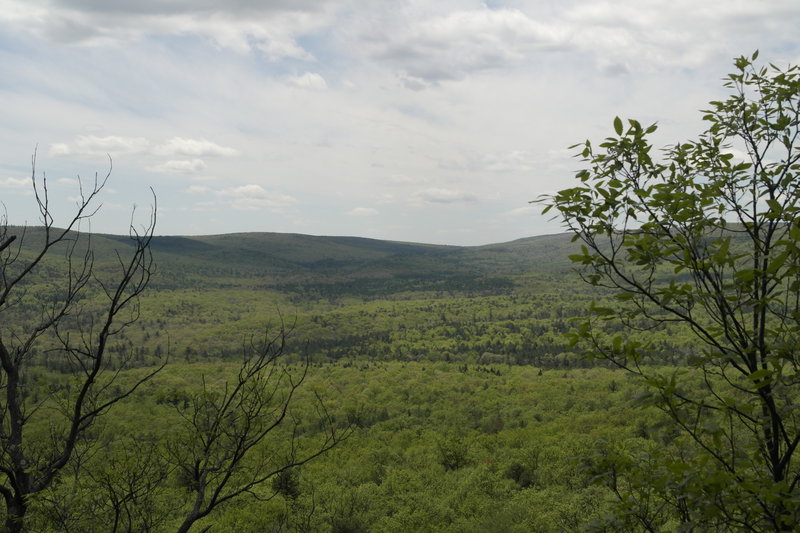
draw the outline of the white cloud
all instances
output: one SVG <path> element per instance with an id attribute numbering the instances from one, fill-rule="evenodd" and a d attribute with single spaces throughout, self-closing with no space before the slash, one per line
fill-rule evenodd
<path id="1" fill-rule="evenodd" d="M 267 39 L 262 39 L 254 47 L 261 52 L 269 59 L 273 61 L 277 61 L 285 58 L 308 61 L 315 61 L 314 56 L 298 44 L 294 37 L 290 35 L 282 35 L 278 37 L 274 36 Z"/>
<path id="2" fill-rule="evenodd" d="M 252 184 L 228 188 L 216 191 L 219 196 L 235 197 L 242 197 L 263 195 L 267 192 L 260 185 Z"/>
<path id="3" fill-rule="evenodd" d="M 0 180 L 0 186 L 5 188 L 18 189 L 23 189 L 31 187 L 31 178 L 17 178 L 9 177 L 4 180 Z"/>
<path id="4" fill-rule="evenodd" d="M 494 172 L 498 173 L 521 172 L 529 172 L 535 168 L 535 161 L 533 155 L 530 153 L 518 150 L 510 150 L 512 151 L 489 153 L 480 156 L 470 153 L 465 154 L 458 159 L 450 160 L 444 160 L 439 163 L 442 168 L 454 170 L 466 170 L 474 172 Z"/>
<path id="5" fill-rule="evenodd" d="M 451 12 L 443 15 L 415 21 L 400 31 L 380 34 L 377 28 L 365 40 L 374 58 L 395 65 L 408 88 L 421 89 L 429 84 L 447 80 L 457 80 L 475 72 L 505 68 L 523 63 L 536 49 L 566 46 L 568 34 L 557 24 L 540 22 L 518 9 L 491 9 L 485 7 L 477 10 Z"/>
<path id="6" fill-rule="evenodd" d="M 74 144 L 81 153 L 93 154 L 102 153 L 139 153 L 144 151 L 151 145 L 147 139 L 140 137 L 130 137 L 108 136 L 104 137 L 90 136 L 79 136 Z"/>
<path id="7" fill-rule="evenodd" d="M 430 181 L 429 179 L 423 176 L 400 175 L 391 175 L 386 178 L 386 182 L 390 184 L 397 185 L 422 184 L 426 183 Z"/>
<path id="8" fill-rule="evenodd" d="M 534 167 L 530 154 L 516 150 L 502 153 L 494 153 L 485 155 L 482 161 L 483 168 L 489 171 L 498 172 L 526 172 L 532 170 Z"/>
<path id="9" fill-rule="evenodd" d="M 634 68 L 645 70 L 659 70 L 665 68 L 697 68 L 727 49 L 735 49 L 738 55 L 753 51 L 741 41 L 760 32 L 775 32 L 772 36 L 766 35 L 754 41 L 764 43 L 783 33 L 791 26 L 796 26 L 799 5 L 791 0 L 778 0 L 768 3 L 752 2 L 744 0 L 697 2 L 693 0 L 678 0 L 667 2 L 642 2 L 635 0 L 576 2 L 560 13 L 561 21 L 570 27 L 573 42 L 584 51 L 594 55 L 598 67 L 609 73 L 628 73 Z"/>
<path id="10" fill-rule="evenodd" d="M 366 216 L 374 216 L 379 214 L 378 210 L 373 208 L 361 207 L 356 208 L 352 209 L 345 213 L 346 215 L 351 216 L 355 216 L 359 217 Z"/>
<path id="11" fill-rule="evenodd" d="M 57 156 L 68 155 L 71 153 L 71 149 L 67 143 L 55 143 L 50 146 L 48 153 L 52 156 Z"/>
<path id="12" fill-rule="evenodd" d="M 509 216 L 515 217 L 524 216 L 532 216 L 537 214 L 541 211 L 541 207 L 536 207 L 532 205 L 528 205 L 521 207 L 515 208 L 505 212 L 504 215 Z"/>
<path id="13" fill-rule="evenodd" d="M 614 115 L 660 123 L 658 146 L 692 137 L 704 127 L 698 112 L 708 100 L 724 98 L 719 82 L 734 56 L 760 48 L 762 63 L 800 63 L 797 27 L 800 5 L 796 0 L 710 0 L 703 2 L 684 0 L 497 0 L 459 0 L 378 2 L 363 0 L 231 0 L 222 4 L 213 0 L 0 0 L 0 32 L 4 39 L 0 68 L 3 117 L 0 126 L 0 158 L 3 176 L 25 177 L 30 148 L 40 143 L 38 167 L 53 177 L 74 176 L 103 165 L 104 153 L 113 153 L 114 167 L 106 198 L 148 203 L 148 185 L 155 184 L 163 216 L 158 230 L 174 234 L 268 229 L 328 234 L 362 230 L 397 240 L 459 239 L 464 244 L 495 242 L 551 230 L 557 225 L 521 206 L 544 191 L 569 187 L 582 164 L 563 148 L 587 138 L 600 142 L 611 130 Z M 213 202 L 215 217 L 169 216 L 196 200 Z M 353 206 L 380 209 L 380 224 L 358 224 L 357 212 Z M 28 207 L 6 201 L 10 220 L 29 219 Z M 95 227 L 109 232 L 127 217 L 105 217 L 103 209 Z M 80 161 L 86 153 L 94 158 L 89 165 Z M 163 179 L 161 172 L 175 172 L 174 179 Z"/>
<path id="14" fill-rule="evenodd" d="M 414 196 L 419 200 L 429 203 L 458 203 L 473 202 L 478 199 L 475 195 L 461 191 L 441 188 L 430 188 L 416 192 Z"/>
<path id="15" fill-rule="evenodd" d="M 170 160 L 158 165 L 147 167 L 147 171 L 162 173 L 192 173 L 204 170 L 207 166 L 203 160 L 199 159 L 193 159 L 191 160 Z"/>
<path id="16" fill-rule="evenodd" d="M 234 148 L 226 147 L 205 139 L 192 139 L 175 137 L 154 148 L 153 153 L 157 155 L 172 156 L 178 155 L 203 157 L 204 156 L 235 156 L 241 153 Z"/>
<path id="17" fill-rule="evenodd" d="M 215 143 L 206 139 L 198 139 L 175 137 L 159 144 L 143 137 L 105 136 L 83 135 L 77 137 L 70 143 L 60 142 L 51 144 L 48 152 L 50 156 L 95 155 L 143 154 L 161 156 L 186 156 L 194 158 L 181 160 L 176 159 L 149 166 L 147 170 L 157 172 L 195 172 L 206 168 L 205 162 L 199 157 L 230 157 L 240 155 L 238 150 Z"/>
<path id="18" fill-rule="evenodd" d="M 54 156 L 65 155 L 97 155 L 108 154 L 112 155 L 121 154 L 130 154 L 141 153 L 149 149 L 150 143 L 146 138 L 140 137 L 104 136 L 85 135 L 79 136 L 70 144 L 66 143 L 55 143 L 50 146 L 49 154 Z"/>
<path id="19" fill-rule="evenodd" d="M 31 7 L 28 0 L 4 0 L 0 15 L 0 21 L 8 21 L 52 42 L 93 47 L 112 46 L 143 40 L 153 36 L 197 36 L 210 40 L 219 48 L 241 54 L 258 51 L 271 61 L 290 59 L 310 61 L 315 57 L 299 44 L 298 38 L 332 22 L 337 3 L 314 0 L 303 0 L 270 2 L 230 1 L 221 10 L 218 3 L 204 0 L 185 1 L 177 0 L 141 0 L 134 2 L 81 0 L 77 1 L 51 0 L 45 8 Z"/>
<path id="20" fill-rule="evenodd" d="M 215 191 L 218 196 L 228 198 L 231 206 L 234 210 L 245 211 L 256 210 L 264 208 L 279 208 L 286 207 L 295 203 L 295 198 L 275 191 L 268 191 L 261 186 L 256 184 L 250 184 L 241 186 L 232 187 Z"/>
<path id="21" fill-rule="evenodd" d="M 327 88 L 327 82 L 319 73 L 306 72 L 304 74 L 297 76 L 292 76 L 286 79 L 293 86 L 304 89 L 323 90 Z"/>

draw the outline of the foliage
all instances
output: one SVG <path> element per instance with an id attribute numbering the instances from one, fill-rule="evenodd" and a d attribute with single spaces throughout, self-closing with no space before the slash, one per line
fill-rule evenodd
<path id="1" fill-rule="evenodd" d="M 133 431 L 108 414 L 165 368 L 170 336 L 165 331 L 166 350 L 159 345 L 149 354 L 150 333 L 137 324 L 142 315 L 142 296 L 155 271 L 152 251 L 155 207 L 147 226 L 138 231 L 132 224 L 129 238 L 105 237 L 97 247 L 92 235 L 78 232 L 81 223 L 91 218 L 109 175 L 95 181 L 87 190 L 82 183 L 76 210 L 63 229 L 56 228 L 50 206 L 46 179 L 33 171 L 32 186 L 42 228 L 13 227 L 0 219 L 0 469 L 0 494 L 4 503 L 4 531 L 164 531 L 168 527 L 184 533 L 221 506 L 253 493 L 276 476 L 327 452 L 348 434 L 349 426 L 336 427 L 321 401 L 316 402 L 317 418 L 305 413 L 323 436 L 309 439 L 297 433 L 302 426 L 289 409 L 310 367 L 307 359 L 296 368 L 284 364 L 286 342 L 290 332 L 283 328 L 259 342 L 252 339 L 241 348 L 237 374 L 232 381 L 202 380 L 202 387 L 158 393 L 158 403 L 180 415 L 173 425 L 158 427 L 149 416 L 140 417 L 142 430 Z"/>
<path id="2" fill-rule="evenodd" d="M 291 420 L 289 409 L 297 392 L 307 375 L 308 364 L 303 365 L 299 374 L 292 373 L 287 367 L 278 364 L 283 353 L 287 332 L 282 329 L 275 335 L 266 334 L 263 339 L 245 346 L 244 357 L 235 379 L 221 387 L 210 387 L 203 378 L 201 390 L 175 406 L 182 420 L 179 430 L 171 436 L 167 446 L 169 459 L 190 495 L 191 506 L 177 532 L 186 533 L 197 522 L 225 503 L 253 492 L 255 488 L 325 453 L 348 436 L 349 427 L 338 431 L 320 400 L 319 424 L 325 437 L 310 450 L 299 449 L 300 441 L 296 433 L 300 422 Z M 278 443 L 272 443 L 273 449 L 266 448 L 267 440 L 288 425 L 293 425 L 291 433 L 282 435 Z M 286 487 L 279 485 L 274 492 L 286 491 Z"/>
<path id="3" fill-rule="evenodd" d="M 627 442 L 645 442 L 638 434 L 641 424 L 650 428 L 658 413 L 637 410 L 632 399 L 639 387 L 613 370 L 593 369 L 542 372 L 526 365 L 496 367 L 447 363 L 360 363 L 341 361 L 334 364 L 313 365 L 293 401 L 290 412 L 299 425 L 282 429 L 259 447 L 258 461 L 269 453 L 277 457 L 289 449 L 289 437 L 295 433 L 302 448 L 308 450 L 325 439 L 326 429 L 317 419 L 317 394 L 327 390 L 325 405 L 336 427 L 346 427 L 355 419 L 359 428 L 345 442 L 311 462 L 279 473 L 266 483 L 252 488 L 251 494 L 221 505 L 214 513 L 197 522 L 195 528 L 234 532 L 363 530 L 375 532 L 410 531 L 573 531 L 603 519 L 611 493 L 605 486 L 592 484 L 593 472 L 582 458 L 591 456 L 598 439 L 622 447 Z M 125 416 L 109 417 L 101 439 L 82 468 L 93 473 L 74 482 L 69 477 L 35 502 L 36 531 L 110 531 L 111 507 L 97 507 L 110 491 L 103 488 L 104 472 L 123 471 L 127 442 L 141 442 L 151 458 L 167 461 L 183 422 L 179 410 L 163 399 L 200 392 L 202 385 L 221 393 L 224 383 L 236 383 L 239 363 L 187 363 L 176 361 L 119 408 Z M 167 467 L 168 477 L 137 501 L 150 501 L 151 518 L 162 517 L 149 531 L 175 531 L 193 502 L 187 475 Z M 442 447 L 461 448 L 468 444 L 465 458 L 455 470 L 442 464 Z M 84 517 L 69 530 L 54 519 L 59 516 Z M 135 476 L 129 472 L 119 477 L 118 485 Z M 304 369 L 298 363 L 287 370 L 299 374 Z M 123 375 L 134 379 L 138 368 Z"/>
<path id="4" fill-rule="evenodd" d="M 797 417 L 800 332 L 800 179 L 800 68 L 756 67 L 757 54 L 735 60 L 736 71 L 724 81 L 731 94 L 726 100 L 712 102 L 703 117 L 710 125 L 699 139 L 667 147 L 662 160 L 655 156 L 650 139 L 657 126 L 644 127 L 636 121 L 613 120 L 615 133 L 596 148 L 587 140 L 579 155 L 589 166 L 576 175 L 581 184 L 546 199 L 581 244 L 581 252 L 571 256 L 589 284 L 614 290 L 618 296 L 613 305 L 595 304 L 573 339 L 588 342 L 592 354 L 644 378 L 652 391 L 652 401 L 670 416 L 694 444 L 690 455 L 677 462 L 659 484 L 661 503 L 670 505 L 682 529 L 775 531 L 792 529 L 800 519 L 800 474 L 795 453 L 800 440 L 800 421 Z M 658 371 L 640 365 L 652 345 L 627 333 L 659 327 L 664 324 L 677 324 L 693 334 L 697 344 L 686 370 Z M 657 531 L 651 512 L 637 517 L 642 528 Z M 623 324 L 625 332 L 607 333 L 606 324 Z M 703 388 L 686 387 L 691 379 L 699 379 Z"/>

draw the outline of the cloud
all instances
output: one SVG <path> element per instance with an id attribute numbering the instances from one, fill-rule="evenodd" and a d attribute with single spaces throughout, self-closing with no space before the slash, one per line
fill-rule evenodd
<path id="1" fill-rule="evenodd" d="M 256 210 L 264 208 L 279 208 L 286 207 L 295 203 L 295 198 L 275 191 L 269 191 L 256 184 L 250 184 L 241 186 L 232 187 L 215 191 L 215 194 L 224 198 L 228 198 L 231 206 L 234 210 L 245 211 Z"/>
<path id="2" fill-rule="evenodd" d="M 446 80 L 459 80 L 470 74 L 481 71 L 504 68 L 521 64 L 537 49 L 567 46 L 567 34 L 556 24 L 539 22 L 518 9 L 484 9 L 451 12 L 445 15 L 415 21 L 402 31 L 381 35 L 374 33 L 364 40 L 371 45 L 370 53 L 375 59 L 392 64 L 400 73 L 402 79 L 408 88 L 418 89 Z"/>
<path id="3" fill-rule="evenodd" d="M 49 154 L 53 156 L 79 155 L 124 154 L 143 153 L 150 147 L 150 143 L 147 139 L 140 137 L 132 137 L 110 136 L 101 137 L 89 135 L 87 136 L 79 136 L 71 144 L 65 143 L 55 143 L 50 146 Z"/>
<path id="4" fill-rule="evenodd" d="M 61 156 L 68 155 L 72 152 L 70 146 L 66 143 L 55 143 L 50 146 L 48 153 L 52 156 Z"/>
<path id="5" fill-rule="evenodd" d="M 489 171 L 496 172 L 526 172 L 532 170 L 534 166 L 532 158 L 528 153 L 517 150 L 513 150 L 508 152 L 487 154 L 483 157 L 482 164 L 482 168 Z"/>
<path id="6" fill-rule="evenodd" d="M 157 144 L 143 137 L 101 136 L 86 135 L 77 137 L 71 143 L 59 142 L 51 144 L 49 148 L 49 155 L 54 156 L 87 155 L 110 154 L 134 154 L 143 153 L 159 156 L 182 156 L 195 157 L 191 160 L 171 160 L 148 169 L 160 172 L 185 171 L 195 171 L 205 169 L 205 164 L 199 157 L 230 157 L 240 155 L 240 151 L 233 148 L 220 145 L 206 139 L 197 139 L 177 137 L 172 138 L 165 142 Z"/>
<path id="7" fill-rule="evenodd" d="M 430 188 L 419 191 L 413 196 L 417 199 L 427 203 L 444 203 L 442 204 L 459 203 L 474 202 L 478 199 L 475 195 L 461 191 L 439 188 Z"/>
<path id="8" fill-rule="evenodd" d="M 697 68 L 715 56 L 733 49 L 746 54 L 750 48 L 741 48 L 743 39 L 757 35 L 756 27 L 771 33 L 750 42 L 764 42 L 790 35 L 798 15 L 797 4 L 791 0 L 779 0 L 769 3 L 738 1 L 731 2 L 711 1 L 700 3 L 690 0 L 678 0 L 667 2 L 653 2 L 596 0 L 589 2 L 577 2 L 563 10 L 558 16 L 564 25 L 571 28 L 572 41 L 576 46 L 594 56 L 599 69 L 609 75 L 627 74 L 635 68 L 642 70 L 658 70 L 664 68 Z"/>
<path id="9" fill-rule="evenodd" d="M 306 72 L 303 75 L 288 77 L 287 80 L 293 86 L 304 89 L 323 90 L 327 88 L 327 82 L 319 73 Z"/>
<path id="10" fill-rule="evenodd" d="M 207 166 L 203 160 L 199 159 L 194 159 L 190 160 L 169 160 L 164 163 L 146 168 L 147 171 L 162 173 L 189 173 L 198 172 L 204 170 Z"/>
<path id="11" fill-rule="evenodd" d="M 89 46 L 107 46 L 145 39 L 149 36 L 181 35 L 197 36 L 208 39 L 220 48 L 230 50 L 240 54 L 258 51 L 270 60 L 295 59 L 309 61 L 315 58 L 298 43 L 298 38 L 330 23 L 336 7 L 336 2 L 309 0 L 254 2 L 243 0 L 234 0 L 225 3 L 224 9 L 220 9 L 219 3 L 206 0 L 139 0 L 135 2 L 86 0 L 51 0 L 45 8 L 31 8 L 28 0 L 5 0 L 0 15 L 0 21 L 11 22 L 55 43 Z"/>
<path id="12" fill-rule="evenodd" d="M 524 216 L 529 216 L 538 215 L 541 210 L 541 206 L 537 207 L 530 205 L 521 207 L 515 208 L 505 212 L 504 215 L 513 217 Z"/>
<path id="13" fill-rule="evenodd" d="M 529 172 L 535 168 L 535 162 L 533 157 L 530 153 L 518 150 L 510 150 L 512 151 L 489 153 L 478 156 L 467 154 L 462 159 L 448 160 L 444 160 L 440 162 L 440 167 L 445 169 L 462 171 L 506 173 L 513 172 Z"/>
<path id="14" fill-rule="evenodd" d="M 87 136 L 82 136 L 77 138 L 75 145 L 78 150 L 83 153 L 93 154 L 102 153 L 139 153 L 144 151 L 151 145 L 147 139 L 140 137 L 129 137 L 109 136 L 105 137 Z"/>
<path id="15" fill-rule="evenodd" d="M 583 62 L 608 76 L 684 68 L 697 69 L 713 61 L 730 59 L 731 49 L 743 54 L 760 44 L 782 42 L 785 50 L 797 50 L 796 27 L 798 8 L 796 0 L 760 2 L 710 0 L 702 3 L 686 0 L 640 2 L 636 0 L 577 0 L 554 3 L 521 0 L 513 2 L 513 7 L 490 7 L 485 4 L 478 9 L 463 9 L 463 2 L 413 3 L 404 4 L 404 9 L 388 9 L 366 18 L 358 33 L 358 45 L 368 61 L 388 66 L 407 89 L 420 90 L 454 80 L 463 80 L 479 73 L 520 68 L 539 69 L 543 67 L 563 69 L 563 62 Z"/>
<path id="16" fill-rule="evenodd" d="M 761 48 L 761 60 L 782 65 L 800 60 L 796 26 L 800 10 L 797 0 L 746 1 L 532 0 L 461 0 L 377 2 L 361 0 L 232 0 L 222 5 L 212 0 L 0 0 L 0 79 L 0 98 L 4 103 L 2 159 L 7 165 L 0 182 L 7 197 L 12 191 L 4 176 L 24 177 L 25 153 L 39 140 L 40 154 L 53 154 L 39 166 L 53 177 L 85 173 L 80 157 L 87 152 L 102 166 L 106 152 L 133 154 L 113 159 L 115 196 L 133 201 L 149 182 L 157 185 L 160 205 L 176 213 L 182 203 L 214 202 L 220 217 L 163 217 L 159 231 L 174 233 L 236 231 L 264 225 L 270 210 L 285 209 L 268 224 L 273 230 L 343 233 L 356 222 L 371 221 L 365 209 L 380 209 L 380 229 L 368 223 L 375 235 L 400 240 L 432 239 L 431 227 L 475 228 L 475 236 L 462 242 L 498 242 L 546 227 L 519 207 L 545 190 L 569 187 L 579 164 L 564 147 L 586 138 L 603 139 L 614 115 L 661 123 L 658 145 L 694 136 L 703 126 L 696 110 L 725 91 L 718 85 L 733 56 Z M 9 215 L 24 220 L 24 206 L 9 205 Z M 108 218 L 106 232 L 125 217 Z M 292 222 L 301 213 L 308 225 Z"/>
<path id="17" fill-rule="evenodd" d="M 189 139 L 178 137 L 174 137 L 163 144 L 156 147 L 152 152 L 157 155 L 172 156 L 176 155 L 201 157 L 206 156 L 225 156 L 227 157 L 239 155 L 239 151 L 233 148 L 225 147 L 205 139 Z"/>
<path id="18" fill-rule="evenodd" d="M 359 217 L 366 216 L 374 216 L 379 214 L 379 211 L 373 208 L 361 207 L 357 207 L 345 213 L 346 215 L 351 216 L 355 216 Z"/>
<path id="19" fill-rule="evenodd" d="M 0 187 L 14 189 L 26 189 L 31 187 L 31 178 L 17 178 L 9 177 L 4 180 L 0 180 Z"/>

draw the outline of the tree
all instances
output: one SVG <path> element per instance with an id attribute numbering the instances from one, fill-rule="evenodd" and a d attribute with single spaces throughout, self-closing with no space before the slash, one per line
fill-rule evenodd
<path id="1" fill-rule="evenodd" d="M 686 530 L 789 531 L 800 522 L 800 473 L 795 456 L 800 439 L 800 227 L 800 175 L 800 67 L 755 66 L 758 53 L 735 60 L 735 71 L 724 80 L 730 95 L 703 112 L 709 128 L 696 140 L 668 146 L 658 158 L 650 140 L 657 126 L 644 127 L 635 120 L 614 119 L 614 134 L 596 147 L 589 141 L 577 146 L 587 167 L 577 172 L 578 185 L 544 198 L 545 211 L 555 210 L 582 250 L 571 257 L 586 282 L 616 294 L 614 306 L 594 304 L 573 335 L 573 342 L 587 342 L 590 353 L 644 379 L 654 403 L 681 429 L 689 445 L 664 460 L 671 477 L 655 486 L 665 505 L 673 505 L 672 519 Z M 631 330 L 668 327 L 689 332 L 696 341 L 696 351 L 681 368 L 654 367 L 648 344 L 604 331 L 605 324 L 621 324 Z M 638 527 L 650 528 L 644 518 Z"/>
<path id="2" fill-rule="evenodd" d="M 56 227 L 45 176 L 37 176 L 34 155 L 31 180 L 41 228 L 13 227 L 4 215 L 0 222 L 0 490 L 5 508 L 4 532 L 24 531 L 30 498 L 48 488 L 73 457 L 99 417 L 155 375 L 163 366 L 156 367 L 133 382 L 123 385 L 116 379 L 131 360 L 131 354 L 117 352 L 112 359 L 109 348 L 113 338 L 138 319 L 138 299 L 147 286 L 154 270 L 150 245 L 156 220 L 156 211 L 154 206 L 148 222 L 140 231 L 131 222 L 129 250 L 116 252 L 116 263 L 111 272 L 95 266 L 92 239 L 80 231 L 80 226 L 97 212 L 99 195 L 107 183 L 111 171 L 101 178 L 96 175 L 88 190 L 81 184 L 75 212 L 63 228 Z M 42 399 L 29 396 L 28 375 L 32 366 L 43 361 L 56 362 L 59 368 L 69 369 L 72 382 Z M 50 260 L 62 253 L 58 263 Z"/>
<path id="3" fill-rule="evenodd" d="M 291 415 L 290 406 L 308 371 L 309 363 L 307 358 L 297 373 L 281 363 L 289 331 L 283 326 L 274 336 L 267 333 L 257 342 L 250 338 L 243 348 L 243 359 L 235 380 L 219 388 L 208 387 L 204 378 L 202 389 L 189 397 L 185 403 L 175 406 L 184 422 L 169 442 L 169 459 L 189 493 L 189 509 L 177 531 L 187 533 L 197 521 L 207 516 L 220 506 L 245 494 L 257 498 L 256 488 L 330 450 L 350 434 L 350 426 L 337 430 L 335 422 L 317 396 L 318 415 L 317 426 L 324 430 L 324 439 L 305 448 L 298 433 L 302 422 Z M 288 428 L 282 445 L 269 449 L 266 440 Z M 281 490 L 273 488 L 273 496 Z"/>
<path id="4" fill-rule="evenodd" d="M 261 501 L 269 500 L 279 494 L 297 497 L 299 493 L 296 468 L 327 452 L 351 434 L 350 424 L 336 422 L 318 396 L 297 398 L 309 369 L 309 360 L 291 364 L 284 361 L 288 330 L 282 328 L 257 340 L 250 339 L 244 344 L 241 364 L 226 379 L 207 379 L 202 373 L 198 386 L 168 393 L 170 413 L 160 412 L 146 428 L 118 426 L 112 431 L 106 431 L 81 454 L 76 454 L 68 467 L 70 475 L 65 476 L 38 499 L 33 526 L 41 530 L 119 533 L 208 530 L 214 526 L 213 518 L 200 523 L 228 504 L 251 498 Z M 130 402 L 120 409 L 131 408 Z"/>

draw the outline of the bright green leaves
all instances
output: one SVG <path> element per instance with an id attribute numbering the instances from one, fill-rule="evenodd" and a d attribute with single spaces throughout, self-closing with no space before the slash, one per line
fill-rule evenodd
<path id="1" fill-rule="evenodd" d="M 613 119 L 613 133 L 594 149 L 587 141 L 578 157 L 587 165 L 578 172 L 582 191 L 552 196 L 548 202 L 584 247 L 571 257 L 588 283 L 616 291 L 616 305 L 593 305 L 570 340 L 577 345 L 582 343 L 590 357 L 600 357 L 643 378 L 664 410 L 698 445 L 698 456 L 712 475 L 703 475 L 709 512 L 720 525 L 705 530 L 749 529 L 755 531 L 776 531 L 776 524 L 800 523 L 800 488 L 786 482 L 799 476 L 794 455 L 800 436 L 800 419 L 796 419 L 800 349 L 800 163 L 800 68 L 754 67 L 757 53 L 735 59 L 735 71 L 727 77 L 728 98 L 711 102 L 703 114 L 709 128 L 694 141 L 677 143 L 657 153 L 649 139 L 656 126 L 645 129 L 635 120 Z M 649 349 L 642 333 L 684 324 L 697 343 L 683 359 L 696 372 L 664 380 L 646 364 L 662 362 L 646 358 Z M 689 501 L 698 495 L 679 483 L 675 497 Z M 683 387 L 692 376 L 702 378 L 699 388 Z"/>
<path id="2" fill-rule="evenodd" d="M 760 389 L 767 386 L 772 384 L 773 370 L 766 368 L 760 369 L 750 373 L 748 376 L 749 380 L 753 383 L 753 385 L 756 389 Z"/>
<path id="3" fill-rule="evenodd" d="M 774 130 L 777 131 L 782 131 L 791 126 L 792 118 L 784 114 L 779 115 L 776 120 L 773 124 L 768 125 Z"/>
<path id="4" fill-rule="evenodd" d="M 731 238 L 729 237 L 719 239 L 715 242 L 716 246 L 716 250 L 714 252 L 712 257 L 715 263 L 722 264 L 729 263 L 729 254 Z"/>
<path id="5" fill-rule="evenodd" d="M 785 215 L 786 208 L 781 202 L 776 199 L 772 198 L 767 198 L 765 202 L 768 208 L 762 215 L 768 218 L 774 220 L 780 220 L 784 219 Z"/>
<path id="6" fill-rule="evenodd" d="M 734 65 L 738 70 L 743 71 L 752 66 L 752 62 L 758 58 L 759 52 L 756 50 L 750 57 L 740 56 L 734 60 Z"/>
<path id="7" fill-rule="evenodd" d="M 594 259 L 594 255 L 590 253 L 588 247 L 582 244 L 580 254 L 572 254 L 567 257 L 573 262 L 584 265 L 591 265 Z"/>
<path id="8" fill-rule="evenodd" d="M 615 117 L 614 122 L 614 128 L 617 135 L 622 135 L 623 131 L 623 125 L 622 121 L 619 117 Z"/>
<path id="9" fill-rule="evenodd" d="M 651 145 L 646 138 L 656 130 L 655 124 L 644 129 L 636 120 L 629 120 L 627 130 L 622 120 L 617 116 L 614 121 L 614 130 L 617 136 L 605 139 L 599 146 L 600 150 L 596 152 L 590 141 L 572 146 L 580 151 L 576 156 L 587 163 L 589 167 L 577 171 L 576 176 L 583 186 L 564 190 L 553 196 L 542 198 L 545 214 L 555 208 L 561 214 L 563 219 L 576 234 L 584 232 L 588 234 L 609 235 L 621 227 L 634 226 L 648 220 L 650 212 L 646 202 L 655 191 L 646 183 L 650 177 L 663 171 L 663 167 L 653 162 L 651 154 Z M 585 265 L 591 264 L 584 258 L 574 257 Z"/>

